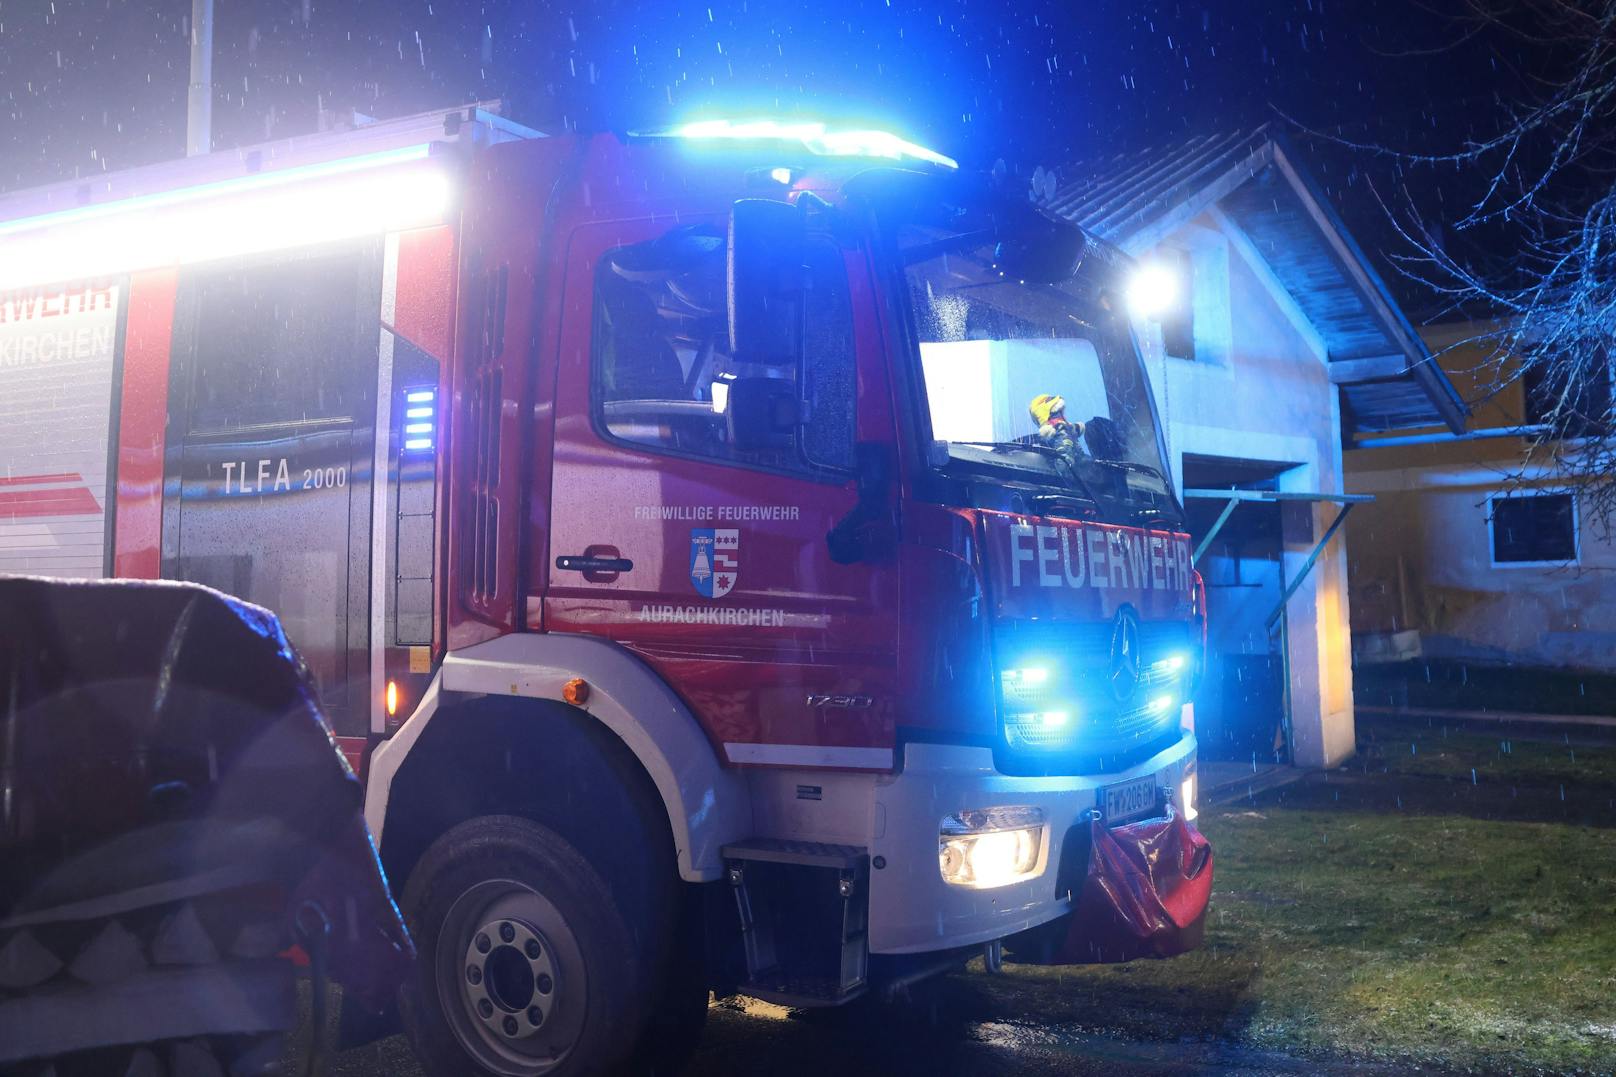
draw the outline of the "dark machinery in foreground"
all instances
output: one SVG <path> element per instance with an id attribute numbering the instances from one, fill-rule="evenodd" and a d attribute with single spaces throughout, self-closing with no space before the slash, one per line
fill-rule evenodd
<path id="1" fill-rule="evenodd" d="M 384 1008 L 413 954 L 386 886 L 362 819 L 362 789 L 331 741 L 306 670 L 271 613 L 196 585 L 121 581 L 85 583 L 0 577 L 0 1074 L 239 1075 L 278 1072 L 297 1015 L 295 958 L 306 958 L 313 975 L 317 1030 L 326 975 L 343 984 L 346 998 L 372 1009 Z"/>

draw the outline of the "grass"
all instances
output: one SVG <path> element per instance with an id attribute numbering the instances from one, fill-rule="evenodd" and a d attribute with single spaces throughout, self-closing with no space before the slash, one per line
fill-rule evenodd
<path id="1" fill-rule="evenodd" d="M 1397 775 L 1550 786 L 1609 786 L 1616 783 L 1616 744 L 1573 744 L 1568 733 L 1561 739 L 1523 739 L 1505 734 L 1484 734 L 1421 718 L 1417 720 L 1358 721 L 1357 756 L 1348 767 Z"/>
<path id="2" fill-rule="evenodd" d="M 1201 816 L 1202 827 L 1217 848 L 1216 883 L 1204 949 L 1171 961 L 1072 969 L 1015 966 L 1001 979 L 972 979 L 999 1004 L 1049 1020 L 1146 1038 L 1223 1038 L 1256 1047 L 1494 1071 L 1616 1072 L 1616 812 L 1549 821 L 1502 821 L 1485 817 L 1485 800 L 1468 800 L 1463 815 L 1446 808 L 1452 794 L 1429 797 L 1424 813 L 1372 810 L 1333 798 L 1329 776 L 1316 776 L 1308 785 Z M 1616 790 L 1616 749 L 1588 749 L 1571 762 L 1568 746 L 1519 742 L 1506 754 L 1492 738 L 1367 726 L 1364 747 L 1371 783 L 1394 783 L 1413 798 L 1421 786 L 1440 787 L 1474 767 L 1496 787 L 1568 780 Z"/>
<path id="3" fill-rule="evenodd" d="M 1525 667 L 1452 659 L 1430 658 L 1391 663 L 1364 663 L 1354 669 L 1354 698 L 1361 705 L 1581 715 L 1616 715 L 1616 677 L 1608 673 Z"/>
<path id="4" fill-rule="evenodd" d="M 1369 720 L 1359 719 L 1359 754 L 1349 766 L 1401 775 L 1533 785 L 1602 786 L 1616 785 L 1616 744 L 1572 744 L 1569 734 L 1560 739 L 1521 739 L 1508 734 L 1488 735 L 1427 719 Z"/>

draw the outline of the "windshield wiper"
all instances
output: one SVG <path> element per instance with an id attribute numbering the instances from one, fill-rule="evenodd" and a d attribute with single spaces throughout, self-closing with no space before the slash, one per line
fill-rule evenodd
<path id="1" fill-rule="evenodd" d="M 1079 495 L 1098 508 L 1101 503 L 1093 488 L 1074 466 L 1067 454 L 1056 448 L 1042 444 L 1016 441 L 1007 442 L 987 441 L 954 441 L 950 444 L 987 448 L 996 453 L 1015 451 L 1032 452 L 1057 461 L 1071 481 L 1071 485 L 1078 488 Z"/>
<path id="2" fill-rule="evenodd" d="M 984 229 L 952 235 L 902 248 L 899 252 L 902 263 L 905 267 L 929 260 L 940 255 L 953 253 L 984 245 L 994 239 L 994 233 L 990 230 Z"/>
<path id="3" fill-rule="evenodd" d="M 1026 451 L 1048 456 L 1055 456 L 1064 459 L 1064 454 L 1052 447 L 1036 443 L 1016 441 L 970 441 L 950 440 L 948 445 L 961 445 L 991 449 L 995 452 L 1018 451 Z"/>
<path id="4" fill-rule="evenodd" d="M 1135 473 L 1151 475 L 1166 484 L 1166 477 L 1163 472 L 1153 466 L 1124 460 L 1092 456 L 1084 458 L 1100 464 L 1114 467 Z"/>
<path id="5" fill-rule="evenodd" d="M 1176 512 L 1170 513 L 1156 506 L 1142 506 L 1133 510 L 1133 518 L 1136 523 L 1147 523 L 1158 520 L 1165 521 L 1182 525 L 1182 519 Z"/>

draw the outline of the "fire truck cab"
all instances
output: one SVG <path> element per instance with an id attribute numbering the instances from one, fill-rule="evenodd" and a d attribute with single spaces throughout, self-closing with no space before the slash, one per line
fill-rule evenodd
<path id="1" fill-rule="evenodd" d="M 1211 883 L 1211 850 L 1196 830 L 1191 691 L 1204 644 L 1203 604 L 1148 382 L 1125 309 L 1126 257 L 1043 210 L 1009 181 L 964 173 L 948 157 L 879 131 L 834 132 L 816 124 L 702 123 L 645 135 L 544 136 L 463 108 L 0 198 L 0 571 L 177 578 L 202 582 L 271 608 L 319 681 L 332 726 L 366 784 L 366 816 L 419 948 L 418 972 L 399 992 L 403 1021 L 429 1073 L 570 1074 L 682 1049 L 713 991 L 830 1006 L 1006 948 L 1019 960 L 1069 963 L 1171 955 L 1197 943 Z M 1027 409 L 1038 395 L 1060 396 L 1070 426 L 1042 431 Z"/>

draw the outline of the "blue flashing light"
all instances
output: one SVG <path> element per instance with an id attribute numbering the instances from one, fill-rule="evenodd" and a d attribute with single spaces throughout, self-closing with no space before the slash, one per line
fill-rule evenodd
<path id="1" fill-rule="evenodd" d="M 407 388 L 404 393 L 406 403 L 403 447 L 406 452 L 428 452 L 434 449 L 436 388 L 427 387 Z"/>
<path id="2" fill-rule="evenodd" d="M 896 160 L 913 159 L 957 170 L 958 164 L 954 159 L 885 131 L 871 129 L 835 131 L 818 122 L 787 122 L 765 119 L 738 122 L 720 119 L 687 123 L 675 128 L 672 133 L 677 137 L 695 140 L 733 140 L 798 142 L 810 152 L 821 156 L 874 157 Z"/>

